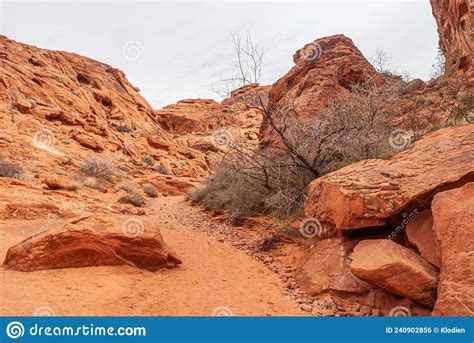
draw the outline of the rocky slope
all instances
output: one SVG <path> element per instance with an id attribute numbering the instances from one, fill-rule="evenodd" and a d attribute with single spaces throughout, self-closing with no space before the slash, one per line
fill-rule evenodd
<path id="1" fill-rule="evenodd" d="M 207 155 L 209 159 L 218 159 L 218 153 L 224 151 L 233 143 L 244 143 L 254 145 L 258 144 L 258 132 L 262 119 L 262 115 L 258 109 L 252 107 L 258 105 L 258 97 L 266 104 L 269 86 L 247 85 L 232 91 L 229 97 L 225 99 L 220 103 L 210 99 L 192 99 L 182 100 L 177 103 L 155 111 L 156 117 L 162 128 L 173 136 L 176 141 L 185 146 L 201 151 Z"/>
<path id="2" fill-rule="evenodd" d="M 132 86 L 121 71 L 99 62 L 71 53 L 45 50 L 16 42 L 0 35 L 0 47 L 2 52 L 0 56 L 0 134 L 3 147 L 9 151 L 3 150 L 2 157 L 12 157 L 17 163 L 19 158 L 27 158 L 30 166 L 38 164 L 38 168 L 42 169 L 43 154 L 32 154 L 32 151 L 49 150 L 46 156 L 53 160 L 61 156 L 69 161 L 69 165 L 77 165 L 81 159 L 96 154 L 109 159 L 121 159 L 132 168 L 143 165 L 143 159 L 148 155 L 172 174 L 193 177 L 206 176 L 209 171 L 209 165 L 204 155 L 198 151 L 175 143 L 157 122 L 153 110 L 145 100 L 140 96 L 138 88 Z M 69 169 L 62 166 L 59 162 L 58 169 Z"/>

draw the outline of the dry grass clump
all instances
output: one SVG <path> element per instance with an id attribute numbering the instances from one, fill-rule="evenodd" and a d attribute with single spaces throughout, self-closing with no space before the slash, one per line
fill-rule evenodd
<path id="1" fill-rule="evenodd" d="M 155 159 L 152 157 L 148 155 L 145 155 L 143 158 L 143 162 L 145 165 L 146 166 L 154 166 L 155 162 Z"/>
<path id="2" fill-rule="evenodd" d="M 147 183 L 148 184 L 143 184 L 142 189 L 143 187 L 143 192 L 148 196 L 152 198 L 157 198 L 159 194 L 156 188 L 151 184 Z"/>
<path id="3" fill-rule="evenodd" d="M 98 190 L 103 191 L 104 188 L 100 183 L 95 177 L 89 177 L 87 178 L 82 181 L 83 186 L 94 189 Z"/>
<path id="4" fill-rule="evenodd" d="M 64 189 L 70 191 L 75 191 L 80 188 L 80 184 L 76 182 L 70 181 L 72 182 L 68 182 L 64 185 Z"/>
<path id="5" fill-rule="evenodd" d="M 117 201 L 120 203 L 126 203 L 131 204 L 137 207 L 141 207 L 145 204 L 145 200 L 144 196 L 139 188 L 136 187 L 132 182 L 128 181 L 124 181 L 117 185 L 117 189 L 123 190 L 128 194 L 123 196 Z"/>
<path id="6" fill-rule="evenodd" d="M 156 171 L 161 174 L 166 175 L 170 175 L 171 173 L 162 165 L 160 165 L 155 167 L 155 171 Z"/>
<path id="7" fill-rule="evenodd" d="M 131 204 L 137 207 L 140 207 L 144 205 L 145 203 L 145 201 L 144 196 L 138 193 L 134 193 L 132 194 L 128 194 L 121 197 L 118 201 L 120 203 L 126 203 Z"/>
<path id="8" fill-rule="evenodd" d="M 105 159 L 93 158 L 89 158 L 82 163 L 79 169 L 79 174 L 84 176 L 93 177 L 106 180 L 112 182 L 115 174 L 113 166 L 111 162 Z"/>
<path id="9" fill-rule="evenodd" d="M 25 178 L 25 173 L 23 169 L 19 166 L 14 164 L 6 159 L 0 158 L 0 177 L 8 177 L 12 178 L 21 179 L 21 180 Z"/>
<path id="10" fill-rule="evenodd" d="M 130 194 L 137 193 L 138 191 L 135 185 L 129 181 L 124 181 L 122 182 L 116 186 L 116 188 L 124 191 Z"/>

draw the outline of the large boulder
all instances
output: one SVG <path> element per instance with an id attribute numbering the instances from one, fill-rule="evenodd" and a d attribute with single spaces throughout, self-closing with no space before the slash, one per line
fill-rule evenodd
<path id="1" fill-rule="evenodd" d="M 405 230 L 406 235 L 409 243 L 415 246 L 423 257 L 438 268 L 441 266 L 441 261 L 439 253 L 439 247 L 432 228 L 433 224 L 433 219 L 431 210 L 426 210 L 417 214 L 415 218 L 410 221 Z"/>
<path id="2" fill-rule="evenodd" d="M 117 228 L 112 222 L 92 216 L 84 216 L 71 220 L 63 226 L 46 230 L 19 243 L 9 248 L 4 263 L 5 267 L 24 272 L 48 269 L 71 268 L 107 265 L 130 265 L 147 270 L 154 271 L 163 268 L 172 268 L 182 263 L 173 250 L 166 245 L 157 227 L 150 228 L 146 227 L 137 219 L 130 219 L 124 222 L 121 228 Z"/>
<path id="3" fill-rule="evenodd" d="M 464 187 L 437 194 L 433 199 L 432 208 L 434 222 L 433 229 L 440 248 L 440 253 L 442 262 L 440 280 L 438 291 L 438 298 L 432 314 L 437 315 L 474 315 L 474 276 L 472 272 L 474 268 L 474 183 L 468 183 Z"/>
<path id="4" fill-rule="evenodd" d="M 303 258 L 296 269 L 295 278 L 301 289 L 310 294 L 315 295 L 325 291 L 342 291 L 354 293 L 361 293 L 365 292 L 371 288 L 367 283 L 353 275 L 348 265 L 349 259 L 348 254 L 359 241 L 337 238 L 325 239 L 317 243 Z"/>
<path id="5" fill-rule="evenodd" d="M 358 277 L 368 282 L 373 285 L 400 296 L 404 296 L 425 305 L 432 307 L 435 303 L 438 278 L 438 273 L 435 267 L 434 267 L 414 252 L 404 247 L 389 240 L 363 240 L 354 249 L 350 266 L 351 271 Z"/>
<path id="6" fill-rule="evenodd" d="M 431 200 L 436 193 L 458 187 L 469 181 L 474 181 L 474 165 L 471 160 L 474 153 L 474 125 L 466 125 L 442 129 L 425 136 L 411 147 L 388 160 L 374 159 L 362 161 L 340 169 L 315 180 L 310 184 L 305 204 L 305 216 L 317 218 L 327 229 L 346 230 L 400 223 L 403 215 L 430 208 Z"/>

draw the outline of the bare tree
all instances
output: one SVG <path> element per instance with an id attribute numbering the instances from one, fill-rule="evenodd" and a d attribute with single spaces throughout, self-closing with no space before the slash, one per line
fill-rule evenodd
<path id="1" fill-rule="evenodd" d="M 391 73 L 390 66 L 391 63 L 389 58 L 386 53 L 383 49 L 378 49 L 373 56 L 370 57 L 369 60 L 376 70 L 380 73 Z"/>
<path id="2" fill-rule="evenodd" d="M 431 74 L 433 78 L 437 78 L 442 76 L 443 75 L 444 75 L 445 70 L 445 66 L 446 60 L 441 48 L 438 48 L 438 52 L 435 58 L 435 61 L 432 65 L 432 72 Z"/>
<path id="3" fill-rule="evenodd" d="M 362 159 L 377 157 L 390 152 L 389 142 L 390 126 L 394 114 L 387 110 L 388 106 L 397 92 L 392 83 L 381 82 L 377 75 L 367 75 L 365 85 L 354 85 L 336 97 L 328 109 L 321 109 L 320 115 L 309 118 L 301 118 L 295 115 L 294 104 L 290 102 L 283 106 L 279 104 L 269 103 L 259 93 L 258 85 L 262 74 L 264 50 L 253 42 L 250 34 L 243 38 L 233 35 L 232 42 L 236 58 L 232 64 L 237 72 L 231 77 L 223 79 L 227 89 L 245 86 L 249 87 L 241 98 L 246 108 L 253 109 L 262 114 L 263 120 L 275 137 L 269 145 L 251 144 L 243 142 L 230 142 L 221 166 L 233 175 L 231 182 L 240 182 L 240 186 L 234 186 L 225 195 L 211 196 L 211 202 L 219 201 L 234 206 L 238 202 L 221 199 L 234 196 L 236 188 L 243 195 L 243 189 L 249 189 L 255 193 L 259 193 L 258 199 L 263 199 L 262 211 L 270 209 L 275 210 L 282 216 L 287 216 L 303 206 L 306 187 L 313 179 L 340 167 Z M 219 186 L 210 187 L 217 192 L 228 185 L 220 179 Z M 380 54 L 380 62 L 385 64 L 384 54 Z M 257 207 L 253 202 L 251 208 L 254 213 Z"/>

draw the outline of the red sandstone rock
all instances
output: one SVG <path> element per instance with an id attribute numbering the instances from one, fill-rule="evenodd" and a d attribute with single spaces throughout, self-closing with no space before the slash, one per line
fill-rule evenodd
<path id="1" fill-rule="evenodd" d="M 178 175 L 188 174 L 191 169 L 194 177 L 203 177 L 209 174 L 210 167 L 207 163 L 205 154 L 193 149 L 170 137 L 166 132 L 161 129 L 153 110 L 126 78 L 123 72 L 110 66 L 76 54 L 64 52 L 47 50 L 16 42 L 0 35 L 0 49 L 2 53 L 0 67 L 0 135 L 6 139 L 1 142 L 14 157 L 14 163 L 19 158 L 28 158 L 28 165 L 37 164 L 41 173 L 52 168 L 78 167 L 76 160 L 83 160 L 89 158 L 91 154 L 102 153 L 101 158 L 115 160 L 118 154 L 123 157 L 122 164 L 131 164 L 141 168 L 144 156 L 149 155 L 161 164 L 168 164 L 170 173 Z M 151 136 L 158 136 L 162 146 L 168 146 L 168 149 L 151 150 L 146 139 Z M 68 166 L 58 160 L 60 156 L 74 160 Z M 181 154 L 198 156 L 188 161 L 192 169 L 183 163 L 187 158 Z"/>
<path id="2" fill-rule="evenodd" d="M 65 187 L 65 183 L 64 179 L 58 176 L 46 176 L 44 180 L 45 185 L 50 189 L 56 190 L 61 189 L 62 189 Z"/>
<path id="3" fill-rule="evenodd" d="M 296 52 L 293 57 L 295 65 L 288 73 L 273 84 L 269 91 L 268 100 L 268 107 L 282 111 L 291 110 L 292 116 L 297 117 L 317 117 L 323 108 L 329 105 L 334 96 L 343 93 L 348 92 L 351 86 L 365 83 L 368 78 L 376 73 L 374 69 L 351 40 L 343 35 L 335 35 L 316 40 Z M 274 135 L 268 124 L 264 121 L 260 130 L 260 139 L 263 144 L 272 140 Z"/>
<path id="4" fill-rule="evenodd" d="M 225 118 L 225 106 L 222 105 L 211 99 L 189 99 L 182 100 L 175 104 L 167 106 L 160 110 L 155 111 L 158 120 L 162 127 L 167 131 L 178 134 L 204 132 L 209 132 L 226 125 L 226 119 L 228 122 L 231 118 Z"/>
<path id="5" fill-rule="evenodd" d="M 439 254 L 439 247 L 432 228 L 433 224 L 433 219 L 431 210 L 426 210 L 417 214 L 415 218 L 406 226 L 405 232 L 409 243 L 415 246 L 423 257 L 438 268 L 441 266 L 441 260 Z"/>
<path id="6" fill-rule="evenodd" d="M 474 86 L 474 66 L 473 62 L 474 50 L 474 3 L 469 0 L 431 0 L 432 11 L 438 25 L 439 41 L 444 54 L 448 56 L 448 61 L 455 63 L 458 69 L 457 72 L 464 76 Z"/>
<path id="7" fill-rule="evenodd" d="M 355 293 L 362 293 L 370 289 L 370 285 L 353 275 L 348 265 L 349 260 L 348 253 L 359 242 L 352 240 L 344 240 L 337 238 L 324 239 L 316 244 L 301 261 L 296 270 L 295 277 L 299 286 L 307 293 L 315 295 L 322 292 L 331 290 Z"/>
<path id="8" fill-rule="evenodd" d="M 323 222 L 325 227 L 340 230 L 347 230 L 388 224 L 399 225 L 402 219 L 402 213 L 411 214 L 415 208 L 429 208 L 433 196 L 441 191 L 457 187 L 474 179 L 474 165 L 472 161 L 474 150 L 474 125 L 464 125 L 439 130 L 424 137 L 407 150 L 396 155 L 389 160 L 365 160 L 348 166 L 314 180 L 309 187 L 305 205 L 305 213 L 307 217 L 313 217 Z"/>
<path id="9" fill-rule="evenodd" d="M 438 297 L 433 313 L 435 315 L 474 315 L 474 278 L 473 274 L 474 264 L 474 183 L 468 183 L 462 187 L 437 194 L 433 199 L 432 208 L 434 224 L 433 230 L 439 243 L 440 253 L 442 262 Z"/>
<path id="10" fill-rule="evenodd" d="M 368 282 L 373 285 L 389 291 L 400 296 L 404 296 L 428 306 L 433 306 L 436 299 L 436 290 L 438 279 L 438 273 L 434 267 L 412 251 L 389 240 L 363 240 L 354 249 L 350 266 L 351 271 L 358 277 Z"/>
<path id="11" fill-rule="evenodd" d="M 128 264 L 136 267 L 153 271 L 163 268 L 172 268 L 182 263 L 172 249 L 166 245 L 157 227 L 150 228 L 141 226 L 139 220 L 137 223 L 125 222 L 122 228 L 117 228 L 110 222 L 95 217 L 83 216 L 72 220 L 60 228 L 46 230 L 19 243 L 9 249 L 4 262 L 5 267 L 21 271 L 32 271 L 48 269 L 71 268 L 106 265 L 121 265 Z"/>

